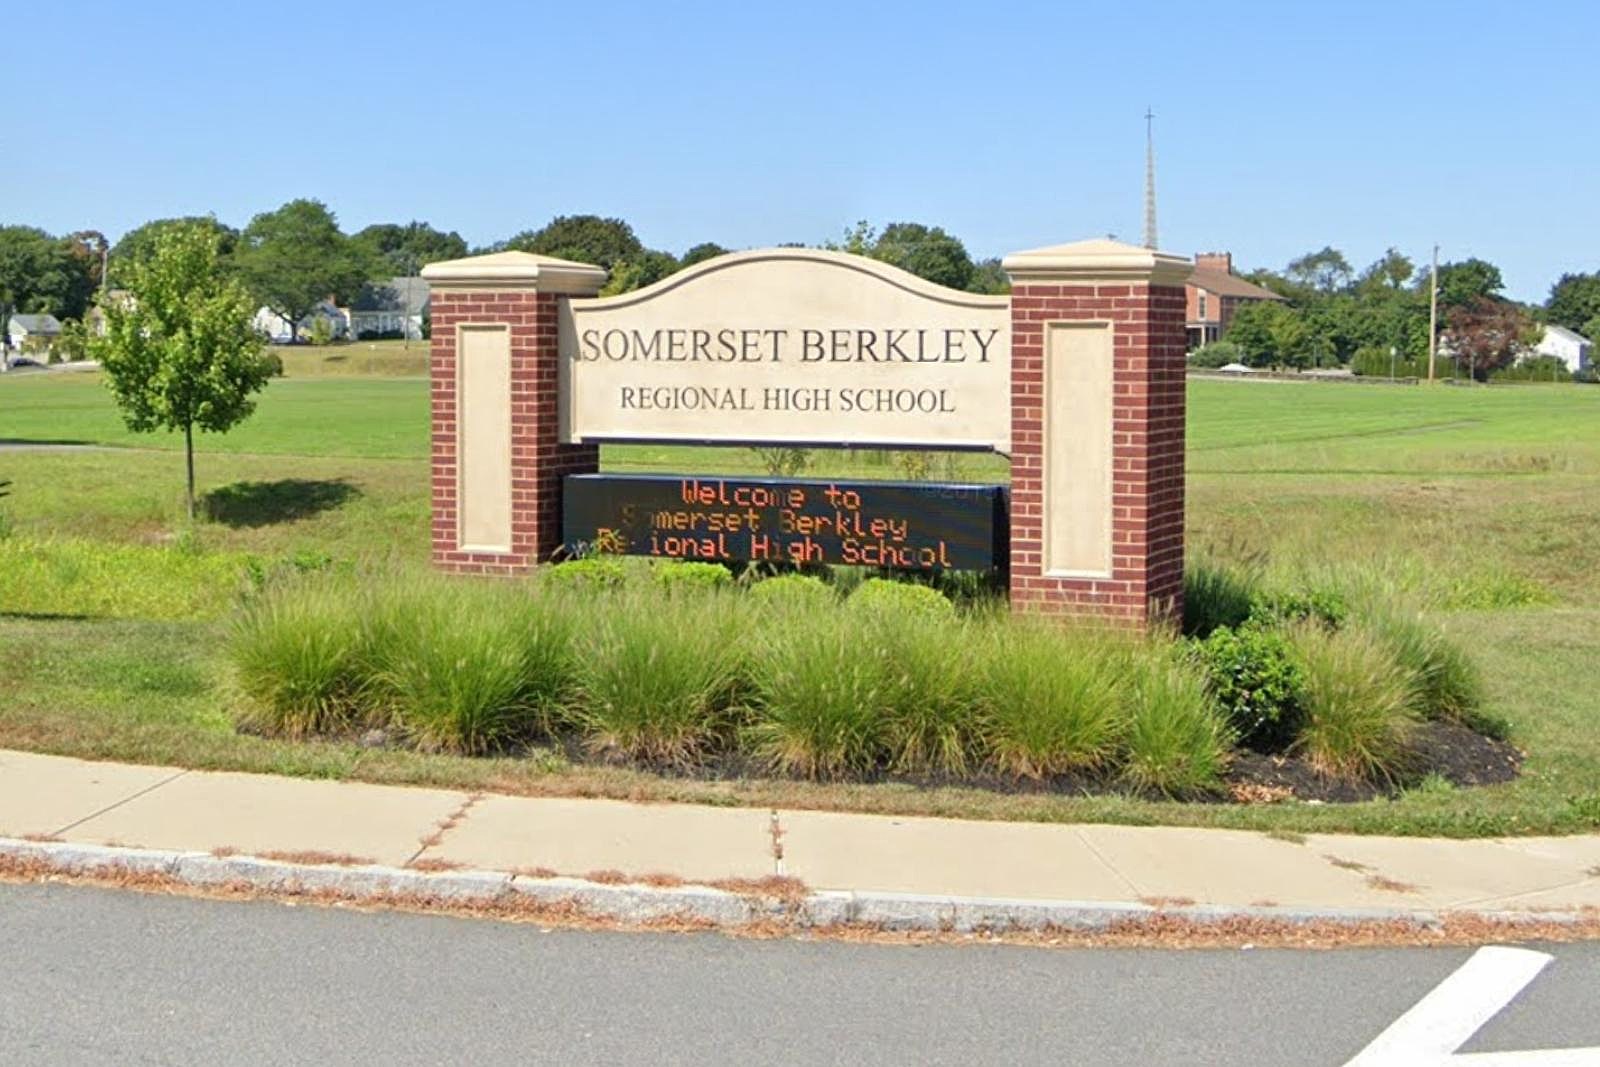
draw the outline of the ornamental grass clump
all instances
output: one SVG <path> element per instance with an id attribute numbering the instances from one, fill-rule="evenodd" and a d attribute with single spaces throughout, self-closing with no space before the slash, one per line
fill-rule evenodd
<path id="1" fill-rule="evenodd" d="M 1186 635 L 1203 638 L 1221 627 L 1235 628 L 1243 624 L 1250 615 L 1259 593 L 1256 581 L 1239 569 L 1213 562 L 1198 560 L 1190 563 L 1184 574 L 1184 600 L 1182 630 Z"/>
<path id="2" fill-rule="evenodd" d="M 481 755 L 545 734 L 562 718 L 573 697 L 576 670 L 571 616 L 558 597 L 538 595 L 525 584 L 448 583 L 432 580 L 388 591 L 369 619 L 366 656 L 376 703 L 386 712 L 389 724 L 421 750 Z"/>
<path id="3" fill-rule="evenodd" d="M 743 614 L 737 594 L 707 590 L 675 599 L 671 612 L 662 610 L 659 593 L 622 594 L 593 600 L 592 630 L 580 644 L 582 702 L 575 716 L 585 748 L 596 756 L 691 768 L 728 739 L 736 722 L 741 673 L 740 631 Z"/>
<path id="4" fill-rule="evenodd" d="M 363 684 L 361 610 L 356 591 L 345 584 L 316 581 L 281 585 L 244 604 L 231 629 L 230 648 L 235 683 L 243 698 L 240 726 L 267 734 L 295 739 L 338 732 L 352 725 Z"/>
<path id="5" fill-rule="evenodd" d="M 1420 711 L 1420 695 L 1414 676 L 1397 659 L 1384 642 L 1365 629 L 1352 627 L 1330 632 L 1318 623 L 1304 623 L 1289 631 L 1304 673 L 1305 720 L 1293 747 L 1322 774 L 1343 780 L 1394 781 L 1403 773 L 1408 754 L 1407 742 Z"/>
<path id="6" fill-rule="evenodd" d="M 1173 796 L 1186 796 L 1215 790 L 1226 767 L 1234 735 L 1209 689 L 1203 669 L 1168 649 L 1150 647 L 1131 659 L 1130 681 L 1126 689 L 1129 711 L 1122 776 L 1135 790 Z"/>
<path id="7" fill-rule="evenodd" d="M 1506 724 L 1481 712 L 1483 681 L 1477 666 L 1439 630 L 1416 616 L 1388 612 L 1375 614 L 1370 624 L 1375 634 L 1385 643 L 1400 665 L 1411 673 L 1423 713 L 1428 718 L 1461 723 L 1495 736 L 1503 735 Z"/>
<path id="8" fill-rule="evenodd" d="M 792 613 L 789 625 L 771 630 L 752 666 L 754 718 L 743 737 L 749 751 L 775 772 L 813 779 L 829 779 L 874 771 L 885 758 L 891 697 L 901 684 L 887 652 L 860 623 Z"/>
<path id="9" fill-rule="evenodd" d="M 1039 780 L 1068 772 L 1100 769 L 1114 761 L 1125 731 L 1122 668 L 1125 657 L 1120 638 L 1104 632 L 1019 623 L 996 626 L 979 650 L 982 715 L 980 730 L 984 752 L 996 772 L 1016 778 Z"/>
<path id="10" fill-rule="evenodd" d="M 939 622 L 928 620 L 894 628 L 885 633 L 881 696 L 883 711 L 882 735 L 890 770 L 907 774 L 964 776 L 973 768 L 979 723 L 977 682 L 974 676 L 976 633 L 972 625 L 949 618 Z"/>

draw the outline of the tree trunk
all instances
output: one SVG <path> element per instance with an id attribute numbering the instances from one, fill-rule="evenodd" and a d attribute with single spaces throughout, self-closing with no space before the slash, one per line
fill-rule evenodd
<path id="1" fill-rule="evenodd" d="M 195 479 L 193 441 L 192 423 L 185 423 L 185 436 L 187 477 L 187 513 L 190 523 L 195 519 Z"/>

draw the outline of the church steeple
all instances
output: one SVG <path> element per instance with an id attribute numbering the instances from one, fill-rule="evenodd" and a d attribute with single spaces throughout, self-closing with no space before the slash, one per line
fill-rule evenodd
<path id="1" fill-rule="evenodd" d="M 1144 247 L 1154 250 L 1158 248 L 1155 179 L 1155 166 L 1153 142 L 1153 113 L 1148 106 L 1145 117 L 1147 126 L 1147 150 L 1145 192 Z"/>

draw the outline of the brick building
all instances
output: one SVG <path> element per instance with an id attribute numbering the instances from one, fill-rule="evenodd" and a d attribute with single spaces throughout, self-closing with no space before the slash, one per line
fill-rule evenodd
<path id="1" fill-rule="evenodd" d="M 1199 253 L 1194 257 L 1195 267 L 1186 285 L 1186 348 L 1191 352 L 1205 344 L 1218 340 L 1225 331 L 1238 307 L 1245 303 L 1283 300 L 1281 296 L 1233 274 L 1231 253 Z"/>

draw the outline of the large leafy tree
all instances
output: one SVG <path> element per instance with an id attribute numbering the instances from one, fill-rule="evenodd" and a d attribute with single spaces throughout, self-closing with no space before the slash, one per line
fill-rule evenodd
<path id="1" fill-rule="evenodd" d="M 371 225 L 356 233 L 352 238 L 375 262 L 381 262 L 388 273 L 399 276 L 415 274 L 423 266 L 429 263 L 461 258 L 468 254 L 468 245 L 457 232 L 443 232 L 424 222 L 412 221 L 404 225 L 391 223 Z"/>
<path id="2" fill-rule="evenodd" d="M 1244 353 L 1244 362 L 1251 367 L 1287 366 L 1292 367 L 1308 366 L 1319 351 L 1319 343 L 1305 312 L 1288 305 L 1266 301 L 1242 305 L 1233 316 L 1224 339 L 1238 346 Z"/>
<path id="3" fill-rule="evenodd" d="M 680 267 L 687 267 L 728 253 L 729 250 L 719 244 L 712 242 L 703 242 L 692 247 L 686 251 L 679 261 Z"/>
<path id="4" fill-rule="evenodd" d="M 147 222 L 124 234 L 111 249 L 109 274 L 112 286 L 123 287 L 125 280 L 125 272 L 136 263 L 146 262 L 153 257 L 159 238 L 171 230 L 201 227 L 217 236 L 219 264 L 225 268 L 229 265 L 240 236 L 237 230 L 220 222 L 213 216 L 189 216 L 158 219 Z"/>
<path id="5" fill-rule="evenodd" d="M 964 291 L 972 284 L 976 274 L 976 267 L 961 241 L 939 228 L 911 222 L 896 222 L 886 226 L 873 243 L 869 254 L 874 258 L 901 268 L 937 284 Z"/>
<path id="6" fill-rule="evenodd" d="M 1412 259 L 1391 246 L 1381 258 L 1365 269 L 1357 279 L 1356 286 L 1359 292 L 1365 296 L 1403 291 L 1415 274 L 1415 266 Z"/>
<path id="7" fill-rule="evenodd" d="M 1320 250 L 1306 254 L 1290 262 L 1285 273 L 1288 280 L 1296 285 L 1323 295 L 1330 295 L 1348 288 L 1353 282 L 1353 271 L 1346 257 L 1339 251 L 1328 245 Z"/>
<path id="8" fill-rule="evenodd" d="M 880 233 L 863 219 L 846 231 L 841 242 L 826 242 L 823 247 L 876 259 L 893 265 L 937 284 L 964 290 L 980 284 L 984 290 L 992 287 L 994 279 L 990 273 L 982 276 L 962 243 L 941 228 L 906 222 L 890 223 Z"/>
<path id="9" fill-rule="evenodd" d="M 605 218 L 594 215 L 558 216 L 541 229 L 520 232 L 505 243 L 506 249 L 551 256 L 599 266 L 611 271 L 621 262 L 640 256 L 645 250 L 629 223 L 617 218 Z"/>
<path id="10" fill-rule="evenodd" d="M 652 250 L 646 250 L 616 264 L 605 287 L 601 291 L 601 295 L 615 295 L 639 289 L 663 279 L 679 270 L 684 265 L 668 253 Z"/>
<path id="11" fill-rule="evenodd" d="M 298 198 L 273 211 L 256 215 L 244 232 L 233 259 L 240 276 L 257 301 L 289 322 L 292 336 L 298 335 L 298 323 L 326 299 L 348 302 L 379 269 L 363 247 L 339 231 L 335 217 L 321 201 Z"/>
<path id="12" fill-rule="evenodd" d="M 1565 274 L 1554 284 L 1545 307 L 1550 322 L 1582 333 L 1600 314 L 1600 272 L 1584 274 Z M 1600 340 L 1591 336 L 1590 340 Z"/>
<path id="13" fill-rule="evenodd" d="M 92 345 L 127 426 L 135 432 L 180 431 L 185 435 L 187 515 L 193 519 L 195 502 L 194 431 L 223 433 L 253 413 L 255 395 L 276 370 L 252 324 L 254 304 L 244 288 L 221 270 L 218 235 L 204 226 L 172 227 L 158 237 L 152 255 L 128 267 L 126 295 L 105 300 L 106 333 Z"/>
<path id="14" fill-rule="evenodd" d="M 1459 363 L 1465 364 L 1473 378 L 1483 382 L 1493 371 L 1512 365 L 1525 346 L 1536 340 L 1537 327 L 1525 310 L 1513 302 L 1486 296 L 1479 296 L 1467 302 L 1450 306 L 1446 316 L 1447 340 Z"/>
<path id="15" fill-rule="evenodd" d="M 0 336 L 4 336 L 11 316 L 16 313 L 48 313 L 61 318 L 78 318 L 83 314 L 93 293 L 100 264 L 95 260 L 92 271 L 89 258 L 77 254 L 78 246 L 74 238 L 57 239 L 39 228 L 25 226 L 0 227 Z"/>
<path id="16" fill-rule="evenodd" d="M 1438 291 L 1440 304 L 1447 308 L 1469 306 L 1487 298 L 1496 298 L 1505 285 L 1499 268 L 1481 259 L 1474 257 L 1463 261 L 1441 264 L 1438 271 Z M 1426 292 L 1427 276 L 1423 275 L 1418 281 Z"/>

